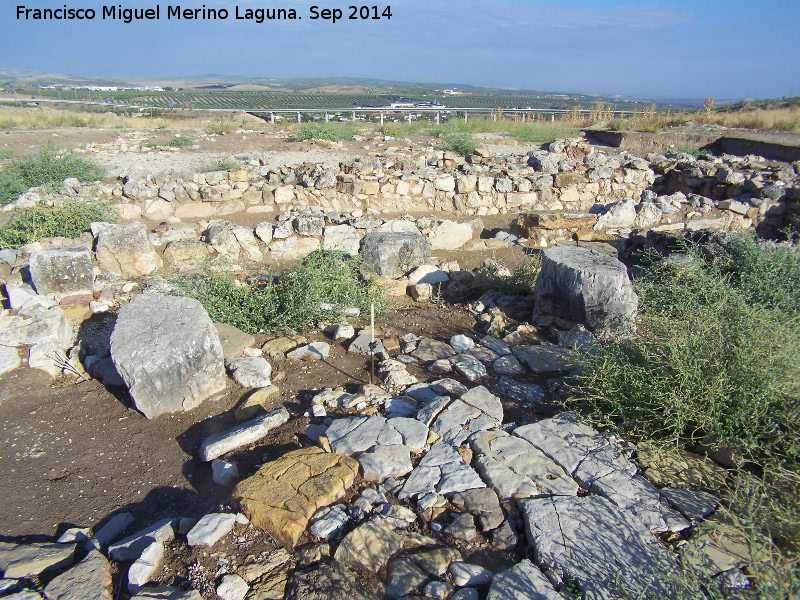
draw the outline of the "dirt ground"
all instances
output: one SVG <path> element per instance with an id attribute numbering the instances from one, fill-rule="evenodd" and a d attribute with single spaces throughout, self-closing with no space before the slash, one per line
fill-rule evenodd
<path id="1" fill-rule="evenodd" d="M 45 373 L 22 367 L 0 378 L 0 487 L 3 491 L 0 507 L 0 539 L 34 539 L 57 535 L 70 526 L 94 526 L 120 511 L 131 511 L 142 526 L 164 517 L 188 516 L 197 518 L 227 502 L 231 488 L 213 484 L 210 466 L 194 457 L 203 438 L 235 425 L 233 410 L 249 393 L 231 381 L 223 399 L 205 402 L 195 410 L 149 420 L 136 411 L 124 389 L 106 389 L 98 382 L 52 382 Z M 224 457 L 237 463 L 243 477 L 252 474 L 263 462 L 279 457 L 282 453 L 312 443 L 302 434 L 309 421 L 303 416 L 315 392 L 325 387 L 345 386 L 350 391 L 369 380 L 369 360 L 347 353 L 343 343 L 333 343 L 329 360 L 316 362 L 293 362 L 286 359 L 273 360 L 273 380 L 282 390 L 274 405 L 284 404 L 291 414 L 290 421 L 256 444 Z M 403 303 L 396 312 L 376 319 L 385 336 L 409 333 L 446 340 L 460 332 L 477 337 L 474 317 L 460 306 L 412 305 Z M 521 422 L 534 416 L 528 409 L 507 405 L 507 420 Z M 324 340 L 322 333 L 311 333 L 308 340 Z M 421 381 L 429 378 L 425 372 L 415 372 Z M 259 345 L 268 338 L 258 336 Z"/>

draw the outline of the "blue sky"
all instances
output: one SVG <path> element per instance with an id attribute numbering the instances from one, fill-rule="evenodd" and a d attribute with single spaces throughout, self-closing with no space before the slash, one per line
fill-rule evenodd
<path id="1" fill-rule="evenodd" d="M 603 0 L 560 2 L 541 0 L 393 0 L 391 20 L 337 22 L 310 20 L 310 6 L 347 9 L 349 2 L 326 1 L 208 0 L 163 2 L 140 0 L 117 1 L 128 9 L 161 6 L 161 20 L 127 24 L 96 18 L 93 22 L 17 20 L 15 6 L 97 9 L 105 3 L 94 0 L 3 0 L 0 4 L 0 68 L 30 69 L 87 76 L 159 78 L 214 74 L 283 78 L 347 76 L 426 82 L 459 83 L 528 89 L 675 98 L 758 98 L 800 95 L 800 3 L 796 0 L 711 0 L 666 2 Z M 226 8 L 232 13 L 227 21 L 167 21 L 166 6 L 178 4 L 183 8 Z M 237 4 L 242 12 L 247 8 L 296 8 L 301 21 L 244 22 L 233 19 Z"/>

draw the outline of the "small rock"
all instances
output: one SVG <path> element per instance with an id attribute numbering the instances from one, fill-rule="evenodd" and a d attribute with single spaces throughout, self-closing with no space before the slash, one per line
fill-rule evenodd
<path id="1" fill-rule="evenodd" d="M 491 581 L 494 575 L 492 572 L 478 565 L 462 562 L 455 562 L 450 565 L 449 570 L 455 584 L 460 587 L 469 586 L 476 586 L 485 584 Z"/>
<path id="2" fill-rule="evenodd" d="M 243 600 L 249 591 L 250 589 L 247 583 L 238 575 L 225 575 L 216 590 L 217 596 L 223 600 Z"/>
<path id="3" fill-rule="evenodd" d="M 244 358 L 236 358 L 225 361 L 225 364 L 235 382 L 244 388 L 263 388 L 271 385 L 270 379 L 272 368 L 268 361 L 261 357 L 248 357 Z"/>
<path id="4" fill-rule="evenodd" d="M 224 486 L 228 485 L 233 481 L 239 479 L 239 473 L 237 464 L 216 459 L 211 463 L 214 484 Z"/>
<path id="5" fill-rule="evenodd" d="M 444 530 L 445 534 L 468 543 L 473 541 L 478 535 L 472 515 L 465 513 L 457 516 Z"/>
<path id="6" fill-rule="evenodd" d="M 434 598 L 438 600 L 444 600 L 450 596 L 455 588 L 450 584 L 446 582 L 436 581 L 431 581 L 423 588 L 423 594 L 427 597 Z"/>
<path id="7" fill-rule="evenodd" d="M 319 360 L 327 358 L 330 352 L 330 345 L 324 342 L 315 342 L 304 346 L 301 346 L 286 354 L 287 358 L 295 360 L 308 359 Z"/>
<path id="8" fill-rule="evenodd" d="M 261 416 L 246 422 L 238 426 L 205 439 L 198 450 L 198 454 L 201 460 L 208 462 L 235 449 L 254 442 L 264 437 L 272 429 L 288 421 L 289 415 L 285 407 L 281 407 Z"/>
<path id="9" fill-rule="evenodd" d="M 145 548 L 141 555 L 131 566 L 128 571 L 128 591 L 133 595 L 137 593 L 142 587 L 151 581 L 153 576 L 160 566 L 165 550 L 164 545 L 159 542 L 154 542 Z"/>
<path id="10" fill-rule="evenodd" d="M 189 546 L 197 546 L 212 547 L 232 530 L 236 520 L 236 515 L 228 513 L 210 513 L 201 518 L 198 522 L 187 534 L 187 542 Z"/>
<path id="11" fill-rule="evenodd" d="M 475 343 L 473 339 L 465 335 L 460 334 L 453 336 L 450 340 L 450 344 L 456 352 L 462 353 L 475 347 Z"/>

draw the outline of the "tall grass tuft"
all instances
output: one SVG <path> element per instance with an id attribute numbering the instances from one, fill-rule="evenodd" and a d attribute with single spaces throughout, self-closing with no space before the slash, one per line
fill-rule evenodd
<path id="1" fill-rule="evenodd" d="M 14 249 L 46 237 L 57 237 L 74 238 L 89 230 L 90 223 L 99 221 L 112 222 L 116 221 L 117 215 L 112 205 L 101 202 L 84 202 L 69 200 L 60 205 L 51 207 L 40 205 L 13 211 L 8 220 L 0 225 L 0 248 Z"/>

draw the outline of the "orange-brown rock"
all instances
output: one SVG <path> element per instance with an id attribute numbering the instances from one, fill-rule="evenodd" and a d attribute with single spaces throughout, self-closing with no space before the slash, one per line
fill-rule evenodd
<path id="1" fill-rule="evenodd" d="M 240 482 L 233 491 L 233 497 L 240 503 L 241 509 L 254 525 L 264 528 L 278 541 L 292 547 L 296 544 L 306 527 L 310 518 L 317 509 L 335 502 L 344 496 L 347 490 L 353 483 L 358 472 L 359 465 L 357 461 L 347 456 L 327 453 L 319 447 L 311 447 L 289 452 L 278 459 L 265 464 L 251 477 Z"/>

